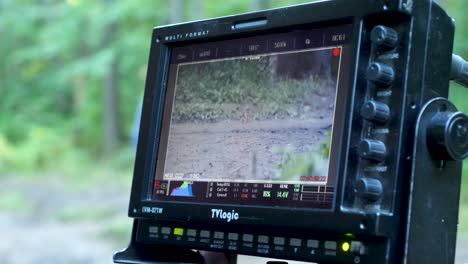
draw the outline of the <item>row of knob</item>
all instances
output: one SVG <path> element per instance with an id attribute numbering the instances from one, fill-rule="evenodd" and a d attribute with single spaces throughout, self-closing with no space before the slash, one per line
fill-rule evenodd
<path id="1" fill-rule="evenodd" d="M 376 88 L 387 88 L 392 84 L 395 78 L 395 74 L 392 67 L 383 63 L 377 62 L 371 62 L 368 67 L 366 73 L 367 80 L 372 82 Z M 380 140 L 365 138 L 358 143 L 357 151 L 360 157 L 371 162 L 383 162 L 387 155 L 386 145 Z M 360 112 L 361 116 L 368 121 L 381 125 L 385 124 L 390 119 L 390 107 L 385 103 L 373 100 L 369 100 L 363 104 Z M 396 48 L 398 41 L 398 33 L 393 29 L 383 26 L 377 26 L 372 29 L 370 37 L 372 42 L 381 50 L 390 50 Z M 381 197 L 383 190 L 382 183 L 378 179 L 367 177 L 362 177 L 355 182 L 355 190 L 358 195 L 366 200 L 375 201 Z"/>

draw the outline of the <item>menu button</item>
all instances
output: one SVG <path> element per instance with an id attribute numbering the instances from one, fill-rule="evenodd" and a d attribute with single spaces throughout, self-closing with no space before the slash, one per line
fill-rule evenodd
<path id="1" fill-rule="evenodd" d="M 258 237 L 258 242 L 261 243 L 265 243 L 265 244 L 269 243 L 269 237 L 267 236 L 261 235 L 259 236 Z"/>
<path id="2" fill-rule="evenodd" d="M 178 61 L 179 60 L 183 60 L 187 59 L 188 56 L 186 55 L 188 54 L 180 53 L 179 54 L 178 53 L 176 57 Z"/>
<path id="3" fill-rule="evenodd" d="M 150 226 L 149 229 L 149 233 L 158 233 L 159 229 L 157 226 Z"/>
<path id="4" fill-rule="evenodd" d="M 253 235 L 251 234 L 244 234 L 243 237 L 243 241 L 246 242 L 253 242 Z"/>
<path id="5" fill-rule="evenodd" d="M 317 240 L 307 240 L 307 247 L 314 248 L 318 248 L 319 246 L 319 241 Z"/>
<path id="6" fill-rule="evenodd" d="M 222 232 L 214 232 L 214 238 L 217 239 L 224 239 L 224 233 Z"/>
<path id="7" fill-rule="evenodd" d="M 195 58 L 199 60 L 202 60 L 211 59 L 215 58 L 216 52 L 214 48 L 200 48 L 195 51 Z"/>
<path id="8" fill-rule="evenodd" d="M 228 239 L 230 240 L 234 240 L 234 241 L 238 240 L 238 234 L 236 233 L 229 233 L 228 235 Z"/>
<path id="9" fill-rule="evenodd" d="M 337 35 L 332 35 L 332 41 L 335 42 L 341 42 L 346 40 L 346 34 L 335 34 Z"/>
<path id="10" fill-rule="evenodd" d="M 194 229 L 188 229 L 187 232 L 187 236 L 195 237 L 197 233 L 198 232 Z"/>
<path id="11" fill-rule="evenodd" d="M 267 47 L 267 41 L 265 40 L 257 40 L 253 41 L 248 41 L 243 43 L 242 46 L 242 53 L 246 55 L 255 54 L 257 54 L 265 52 Z"/>
<path id="12" fill-rule="evenodd" d="M 334 241 L 326 241 L 324 245 L 325 249 L 330 250 L 336 250 L 337 248 L 337 243 Z"/>
<path id="13" fill-rule="evenodd" d="M 293 48 L 293 39 L 291 38 L 274 38 L 276 39 L 269 40 L 268 43 L 268 50 L 271 51 L 284 51 Z"/>
<path id="14" fill-rule="evenodd" d="M 302 244 L 302 240 L 300 239 L 295 238 L 291 238 L 290 241 L 290 246 L 296 247 L 300 247 Z"/>
<path id="15" fill-rule="evenodd" d="M 161 229 L 161 233 L 167 235 L 169 235 L 171 232 L 171 228 L 169 227 L 162 227 Z"/>
<path id="16" fill-rule="evenodd" d="M 209 238 L 210 236 L 210 231 L 205 230 L 201 230 L 200 235 L 200 237 Z"/>
<path id="17" fill-rule="evenodd" d="M 277 245 L 284 245 L 285 243 L 285 238 L 283 237 L 274 237 L 274 244 Z"/>
<path id="18" fill-rule="evenodd" d="M 192 60 L 193 51 L 191 49 L 183 48 L 174 48 L 173 52 L 172 59 L 176 61 L 176 63 L 180 63 L 190 61 Z"/>

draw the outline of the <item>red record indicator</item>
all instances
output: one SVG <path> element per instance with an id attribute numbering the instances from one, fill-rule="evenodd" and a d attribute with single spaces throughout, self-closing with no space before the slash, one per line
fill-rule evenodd
<path id="1" fill-rule="evenodd" d="M 334 57 L 338 57 L 339 56 L 341 52 L 341 48 L 334 48 L 332 52 L 332 53 Z"/>

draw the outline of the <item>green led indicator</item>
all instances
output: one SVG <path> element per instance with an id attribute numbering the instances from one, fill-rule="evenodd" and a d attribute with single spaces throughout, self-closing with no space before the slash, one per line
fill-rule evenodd
<path id="1" fill-rule="evenodd" d="M 263 191 L 263 197 L 271 197 L 271 191 Z"/>
<path id="2" fill-rule="evenodd" d="M 350 249 L 350 244 L 348 242 L 344 242 L 341 247 L 344 252 L 348 252 Z"/>
<path id="3" fill-rule="evenodd" d="M 174 232 L 173 230 L 174 235 L 179 236 L 183 236 L 184 232 L 184 229 L 182 228 L 174 228 Z"/>

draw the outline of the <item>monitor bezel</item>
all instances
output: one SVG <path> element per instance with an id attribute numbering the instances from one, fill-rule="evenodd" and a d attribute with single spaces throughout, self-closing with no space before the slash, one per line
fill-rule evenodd
<path id="1" fill-rule="evenodd" d="M 337 3 L 333 2 L 336 12 L 330 12 L 330 1 L 316 3 L 227 17 L 155 28 L 152 37 L 147 80 L 145 90 L 141 123 L 129 209 L 129 216 L 134 218 L 200 222 L 212 222 L 224 223 L 222 219 L 211 219 L 211 209 L 215 208 L 227 211 L 235 210 L 241 217 L 235 222 L 241 224 L 257 224 L 300 228 L 303 227 L 330 228 L 331 223 L 324 223 L 323 219 L 328 215 L 340 216 L 332 220 L 335 232 L 348 232 L 355 228 L 355 232 L 373 233 L 372 228 L 377 222 L 375 215 L 356 214 L 342 209 L 346 171 L 347 156 L 350 139 L 349 127 L 352 119 L 353 100 L 358 70 L 359 50 L 363 26 L 361 18 L 367 14 L 382 11 L 383 1 L 377 1 L 369 6 L 350 5 L 345 0 L 342 4 L 347 8 L 339 8 Z M 153 176 L 158 146 L 157 136 L 161 128 L 162 114 L 171 47 L 232 38 L 238 38 L 296 28 L 303 28 L 345 25 L 350 23 L 353 27 L 353 38 L 349 46 L 352 51 L 350 62 L 350 70 L 344 94 L 339 95 L 344 98 L 341 110 L 335 110 L 333 134 L 340 138 L 332 143 L 331 152 L 336 154 L 336 177 L 334 204 L 332 210 L 257 206 L 197 203 L 166 201 L 153 201 L 148 194 L 152 192 L 152 184 L 147 184 Z M 232 25 L 240 21 L 252 21 L 260 18 L 269 20 L 267 24 L 260 28 L 248 28 L 234 31 Z M 364 231 L 358 227 L 364 222 L 369 227 Z M 201 36 L 191 37 L 191 32 L 201 32 Z M 341 122 L 341 129 L 335 129 L 337 121 Z M 289 221 L 293 216 L 296 221 Z M 149 208 L 154 210 L 143 210 L 143 208 Z"/>

